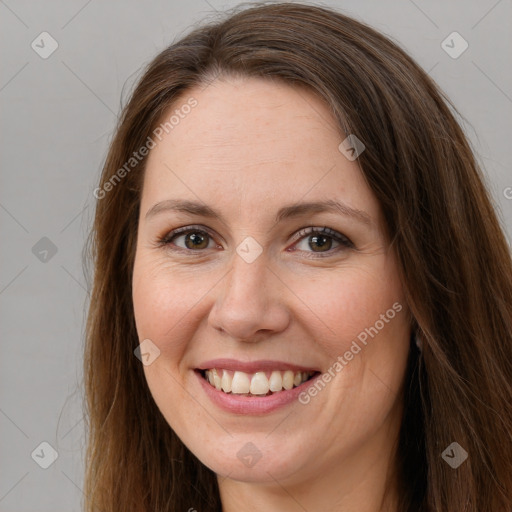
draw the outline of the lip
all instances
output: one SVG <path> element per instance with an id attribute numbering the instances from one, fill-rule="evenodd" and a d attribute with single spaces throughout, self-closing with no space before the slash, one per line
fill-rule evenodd
<path id="1" fill-rule="evenodd" d="M 297 371 L 302 371 L 306 372 L 310 371 L 314 372 L 321 371 L 317 368 L 307 367 L 279 361 L 265 360 L 246 362 L 228 358 L 222 358 L 203 362 L 196 368 L 199 370 L 207 370 L 216 368 L 234 371 L 241 371 L 247 373 L 254 373 L 260 371 L 286 370 Z"/>
<path id="2" fill-rule="evenodd" d="M 314 381 L 322 375 L 320 372 L 309 380 L 289 390 L 285 390 L 266 396 L 258 396 L 250 397 L 227 393 L 218 390 L 206 381 L 203 377 L 198 368 L 193 372 L 197 377 L 205 393 L 215 405 L 227 412 L 242 415 L 265 415 L 292 403 L 298 400 L 299 394 L 312 384 Z M 210 366 L 207 368 L 222 368 L 222 366 Z M 232 369 L 224 367 L 224 369 Z M 241 369 L 239 365 L 237 369 Z"/>

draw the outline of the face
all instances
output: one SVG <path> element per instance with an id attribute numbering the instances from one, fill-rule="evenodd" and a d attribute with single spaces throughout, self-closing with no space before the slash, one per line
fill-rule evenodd
<path id="1" fill-rule="evenodd" d="M 190 89 L 172 108 L 166 118 L 183 105 L 193 103 L 149 153 L 142 194 L 133 282 L 133 302 L 139 341 L 148 340 L 158 356 L 143 368 L 156 405 L 185 445 L 213 472 L 244 482 L 301 482 L 320 472 L 333 471 L 350 460 L 371 464 L 370 459 L 386 452 L 396 438 L 401 415 L 399 392 L 404 376 L 410 336 L 409 320 L 394 255 L 390 250 L 379 204 L 366 183 L 357 164 L 337 149 L 342 140 L 327 106 L 312 93 L 264 80 L 224 78 L 206 86 Z"/>

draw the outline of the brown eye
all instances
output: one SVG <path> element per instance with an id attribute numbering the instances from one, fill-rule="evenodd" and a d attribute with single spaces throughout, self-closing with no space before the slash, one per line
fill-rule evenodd
<path id="1" fill-rule="evenodd" d="M 173 245 L 181 249 L 188 250 L 199 250 L 213 247 L 214 242 L 210 235 L 205 231 L 194 229 L 190 229 L 186 230 L 181 230 L 180 232 L 176 232 L 171 233 L 162 241 L 164 245 Z"/>
<path id="2" fill-rule="evenodd" d="M 300 231 L 297 235 L 299 239 L 294 245 L 294 250 L 303 252 L 311 257 L 315 252 L 319 257 L 324 255 L 328 256 L 344 250 L 354 248 L 353 243 L 346 237 L 340 233 L 329 228 L 310 227 Z"/>
<path id="3" fill-rule="evenodd" d="M 185 246 L 190 249 L 202 249 L 208 246 L 209 239 L 209 235 L 196 232 L 192 232 L 185 235 Z"/>
<path id="4" fill-rule="evenodd" d="M 331 249 L 333 241 L 331 237 L 326 236 L 322 235 L 316 235 L 309 237 L 308 243 L 310 248 L 315 252 L 322 252 L 325 250 L 327 251 Z"/>

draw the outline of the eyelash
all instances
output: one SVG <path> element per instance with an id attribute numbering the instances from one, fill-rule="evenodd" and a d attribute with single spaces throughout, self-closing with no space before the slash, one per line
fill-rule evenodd
<path id="1" fill-rule="evenodd" d="M 331 256 L 336 253 L 344 249 L 351 249 L 355 248 L 354 244 L 347 237 L 340 233 L 327 227 L 320 228 L 318 227 L 308 227 L 298 231 L 295 237 L 294 246 L 303 239 L 313 235 L 322 235 L 335 241 L 340 244 L 337 248 L 331 249 L 325 252 L 303 251 L 311 258 L 319 258 Z"/>
<path id="2" fill-rule="evenodd" d="M 307 253 L 309 258 L 321 258 L 331 256 L 341 250 L 346 249 L 355 248 L 354 244 L 345 236 L 338 232 L 326 227 L 321 228 L 317 227 L 307 227 L 298 231 L 294 237 L 295 238 L 294 245 L 301 241 L 302 239 L 312 235 L 323 235 L 337 242 L 341 245 L 324 252 L 320 252 L 300 251 Z M 174 251 L 179 251 L 191 253 L 200 253 L 206 249 L 199 250 L 187 249 L 178 246 L 171 247 L 172 241 L 180 235 L 185 235 L 189 233 L 200 233 L 207 236 L 213 240 L 213 235 L 207 230 L 200 226 L 185 226 L 187 227 L 178 228 L 158 239 L 158 245 L 167 247 Z"/>

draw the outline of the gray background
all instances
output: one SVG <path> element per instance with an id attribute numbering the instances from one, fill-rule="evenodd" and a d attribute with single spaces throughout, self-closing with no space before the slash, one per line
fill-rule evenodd
<path id="1" fill-rule="evenodd" d="M 53 0 L 47 1 L 0 0 L 1 74 L 0 80 L 2 169 L 0 192 L 1 251 L 0 284 L 0 322 L 2 349 L 0 376 L 0 511 L 79 511 L 82 497 L 84 423 L 81 419 L 81 358 L 88 285 L 82 269 L 81 249 L 92 219 L 94 204 L 93 193 L 116 121 L 121 99 L 126 99 L 140 68 L 193 24 L 216 11 L 238 4 L 224 0 L 148 1 Z M 340 0 L 324 2 L 368 23 L 395 39 L 423 66 L 448 94 L 468 123 L 463 125 L 487 174 L 490 188 L 510 241 L 512 232 L 512 187 L 511 163 L 512 83 L 510 52 L 512 45 L 512 0 L 422 0 Z M 467 50 L 455 60 L 444 51 L 440 43 L 455 30 L 470 44 Z M 58 42 L 58 49 L 45 60 L 30 47 L 33 41 L 48 51 L 49 39 L 41 43 L 40 34 L 46 31 Z M 37 465 L 51 462 L 49 447 L 37 448 L 45 440 L 58 451 L 58 459 L 46 470 Z"/>

